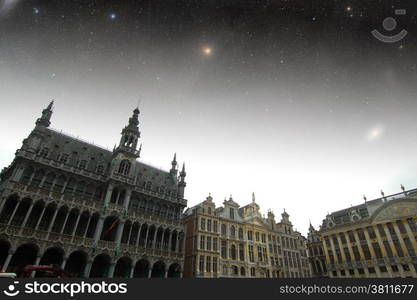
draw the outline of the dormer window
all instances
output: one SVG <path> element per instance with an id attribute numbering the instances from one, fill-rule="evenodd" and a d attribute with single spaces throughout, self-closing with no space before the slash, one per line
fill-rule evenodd
<path id="1" fill-rule="evenodd" d="M 103 174 L 104 172 L 104 166 L 103 165 L 99 165 L 97 168 L 97 173 L 99 174 Z"/>
<path id="2" fill-rule="evenodd" d="M 69 155 L 67 154 L 61 154 L 59 158 L 59 162 L 62 163 L 66 164 L 68 161 Z"/>
<path id="3" fill-rule="evenodd" d="M 125 175 L 128 175 L 130 171 L 131 164 L 129 160 L 125 159 L 126 160 L 122 160 L 119 167 L 118 173 Z"/>
<path id="4" fill-rule="evenodd" d="M 234 220 L 234 209 L 233 208 L 229 208 L 229 211 L 230 219 Z"/>
<path id="5" fill-rule="evenodd" d="M 49 154 L 49 148 L 45 147 L 44 147 L 40 152 L 39 156 L 43 158 L 47 158 Z"/>
<path id="6" fill-rule="evenodd" d="M 85 170 L 87 166 L 87 160 L 81 160 L 79 163 L 78 168 L 79 166 L 79 169 Z"/>

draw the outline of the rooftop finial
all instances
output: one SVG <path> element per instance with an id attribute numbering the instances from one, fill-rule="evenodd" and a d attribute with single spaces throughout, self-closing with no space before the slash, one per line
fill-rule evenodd
<path id="1" fill-rule="evenodd" d="M 405 188 L 402 183 L 401 186 L 400 186 L 402 191 L 405 192 Z"/>
<path id="2" fill-rule="evenodd" d="M 253 191 L 252 196 L 252 203 L 255 203 L 255 194 Z"/>
<path id="3" fill-rule="evenodd" d="M 367 200 L 367 199 L 365 195 L 363 195 L 363 198 L 366 204 Z"/>

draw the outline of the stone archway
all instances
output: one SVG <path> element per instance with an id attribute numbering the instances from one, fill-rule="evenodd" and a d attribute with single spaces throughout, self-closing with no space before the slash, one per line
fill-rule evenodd
<path id="1" fill-rule="evenodd" d="M 26 216 L 29 211 L 30 207 L 32 203 L 32 199 L 28 198 L 23 198 L 19 203 L 17 210 L 16 210 L 12 220 L 11 220 L 10 224 L 16 226 L 21 226 L 23 223 Z"/>
<path id="2" fill-rule="evenodd" d="M 155 262 L 152 268 L 151 278 L 164 278 L 165 276 L 165 263 L 161 261 L 156 261 L 158 262 Z"/>
<path id="3" fill-rule="evenodd" d="M 113 278 L 129 278 L 130 276 L 131 268 L 132 264 L 132 260 L 128 257 L 122 257 L 117 261 L 114 272 Z"/>
<path id="4" fill-rule="evenodd" d="M 100 254 L 95 257 L 93 262 L 92 265 L 89 276 L 91 278 L 107 278 L 108 276 L 109 269 L 111 260 L 110 256 L 106 254 Z"/>
<path id="5" fill-rule="evenodd" d="M 10 196 L 9 196 L 0 214 L 0 223 L 4 223 L 7 224 L 13 213 L 13 212 L 18 204 L 19 197 L 16 195 L 12 195 Z"/>
<path id="6" fill-rule="evenodd" d="M 178 263 L 175 263 L 171 264 L 168 270 L 168 278 L 180 278 L 181 276 L 181 267 Z"/>
<path id="7" fill-rule="evenodd" d="M 136 263 L 133 276 L 135 278 L 148 278 L 149 274 L 149 270 L 150 264 L 147 260 L 143 259 L 141 259 Z"/>
<path id="8" fill-rule="evenodd" d="M 31 265 L 35 263 L 36 262 L 36 258 L 39 250 L 37 246 L 33 244 L 24 244 L 20 246 L 19 246 L 15 252 L 7 269 L 9 272 L 20 273 L 26 265 Z"/>
<path id="9" fill-rule="evenodd" d="M 87 255 L 85 252 L 81 251 L 73 251 L 69 256 L 66 263 L 65 270 L 73 274 L 77 277 L 83 277 L 84 273 L 84 271 L 87 261 Z"/>
<path id="10" fill-rule="evenodd" d="M 54 247 L 47 249 L 42 256 L 41 261 L 40 259 L 39 265 L 52 265 L 57 267 L 60 268 L 63 261 L 64 256 L 64 252 L 65 251 L 60 248 Z M 35 277 L 44 277 L 45 272 L 40 271 L 36 271 Z"/>

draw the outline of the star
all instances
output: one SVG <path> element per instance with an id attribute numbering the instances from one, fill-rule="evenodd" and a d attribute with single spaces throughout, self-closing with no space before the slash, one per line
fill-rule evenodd
<path id="1" fill-rule="evenodd" d="M 112 20 L 116 19 L 117 15 L 115 13 L 111 13 L 110 15 L 110 19 Z"/>
<path id="2" fill-rule="evenodd" d="M 367 139 L 370 141 L 375 140 L 379 138 L 383 135 L 384 129 L 381 125 L 378 125 L 374 127 L 367 133 Z"/>
<path id="3" fill-rule="evenodd" d="M 352 7 L 351 6 L 347 6 L 349 7 L 346 7 L 346 9 L 348 12 L 352 11 Z"/>
<path id="4" fill-rule="evenodd" d="M 33 7 L 33 13 L 36 15 L 40 13 L 40 10 L 39 9 L 35 7 L 34 9 Z"/>
<path id="5" fill-rule="evenodd" d="M 202 51 L 203 55 L 206 56 L 211 56 L 213 52 L 212 48 L 207 46 L 203 48 Z"/>

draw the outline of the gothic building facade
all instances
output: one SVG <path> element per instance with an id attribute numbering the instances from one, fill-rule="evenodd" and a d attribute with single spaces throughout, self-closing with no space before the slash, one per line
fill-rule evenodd
<path id="1" fill-rule="evenodd" d="M 260 212 L 260 208 L 253 195 L 251 203 L 242 207 L 231 198 L 224 201 L 222 207 L 216 207 L 211 195 L 203 202 L 186 210 L 184 218 L 186 229 L 184 277 L 213 278 L 290 278 L 311 277 L 311 272 L 307 256 L 306 239 L 298 232 L 293 230 L 288 214 L 284 211 L 281 222 L 276 222 L 274 215 L 270 210 L 266 219 Z"/>
<path id="2" fill-rule="evenodd" d="M 188 202 L 184 199 L 185 179 L 186 175 L 184 165 L 178 175 L 176 155 L 169 172 L 139 162 L 141 146 L 138 150 L 139 132 L 139 109 L 135 109 L 126 127 L 122 129 L 119 145 L 110 151 L 49 128 L 53 103 L 51 103 L 36 122 L 36 126 L 16 152 L 13 162 L 0 173 L 0 269 L 18 273 L 27 264 L 55 264 L 80 277 L 182 277 L 185 229 L 181 222 L 182 213 Z"/>
<path id="3" fill-rule="evenodd" d="M 319 231 L 316 230 L 310 223 L 308 235 L 307 240 L 308 255 L 310 262 L 313 277 L 327 277 L 326 259 Z"/>
<path id="4" fill-rule="evenodd" d="M 369 201 L 365 199 L 365 203 L 328 214 L 321 226 L 319 232 L 326 261 L 327 276 L 335 277 L 417 277 L 417 189 L 406 191 L 402 185 L 403 192 L 388 196 L 381 192 L 382 198 Z"/>

